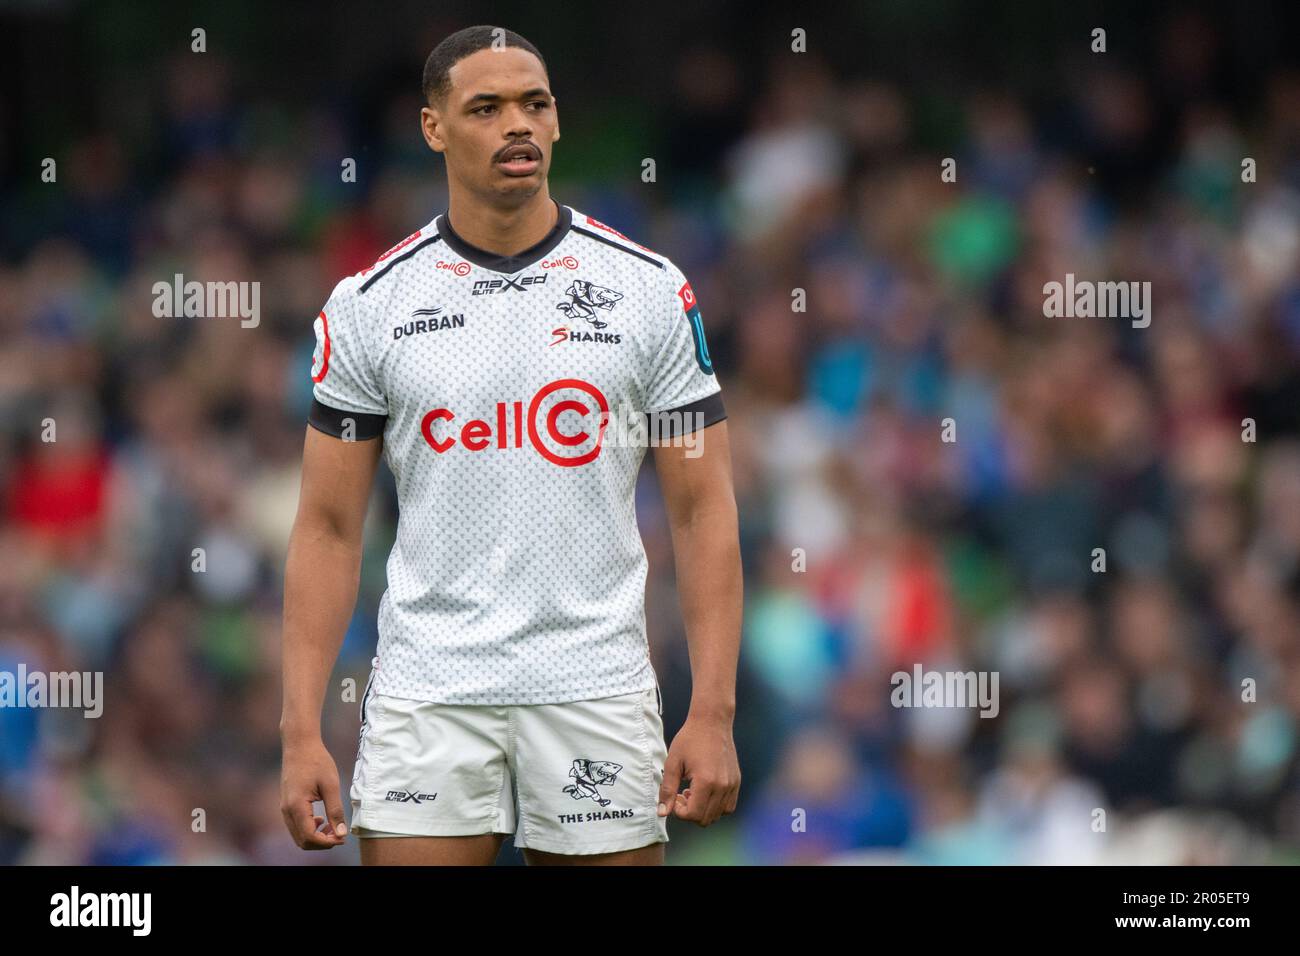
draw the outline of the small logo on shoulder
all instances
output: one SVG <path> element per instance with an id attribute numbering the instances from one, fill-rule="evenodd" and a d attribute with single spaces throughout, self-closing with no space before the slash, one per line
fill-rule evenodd
<path id="1" fill-rule="evenodd" d="M 688 280 L 676 293 L 683 303 L 683 311 L 690 324 L 695 347 L 694 352 L 698 366 L 705 375 L 714 375 L 713 364 L 709 353 L 698 302 Z"/>

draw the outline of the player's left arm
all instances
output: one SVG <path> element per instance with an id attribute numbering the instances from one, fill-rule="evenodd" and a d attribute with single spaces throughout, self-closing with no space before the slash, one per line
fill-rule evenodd
<path id="1" fill-rule="evenodd" d="M 743 591 L 737 508 L 733 486 L 727 424 L 724 419 L 690 434 L 686 439 L 653 446 L 654 461 L 668 515 L 676 567 L 676 578 L 688 643 L 693 687 L 688 717 L 669 748 L 659 800 L 659 815 L 671 813 L 705 827 L 736 808 L 741 777 L 733 739 L 736 675 L 741 634 Z M 684 794 L 677 793 L 682 781 L 689 782 Z"/>

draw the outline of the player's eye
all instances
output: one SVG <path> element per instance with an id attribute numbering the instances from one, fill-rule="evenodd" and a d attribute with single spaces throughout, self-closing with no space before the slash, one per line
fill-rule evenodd
<path id="1" fill-rule="evenodd" d="M 475 109 L 471 112 L 477 113 L 496 108 L 494 104 L 489 104 Z"/>

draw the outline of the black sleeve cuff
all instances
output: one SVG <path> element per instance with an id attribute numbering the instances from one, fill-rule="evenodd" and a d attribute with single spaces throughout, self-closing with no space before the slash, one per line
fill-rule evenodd
<path id="1" fill-rule="evenodd" d="M 673 438 L 702 429 L 727 418 L 720 391 L 678 408 L 646 414 L 649 435 L 663 438 Z"/>
<path id="2" fill-rule="evenodd" d="M 383 415 L 345 411 L 325 405 L 313 398 L 308 417 L 308 423 L 319 431 L 337 438 L 344 438 L 346 425 L 351 421 L 350 439 L 359 441 L 377 438 L 383 435 L 387 416 Z"/>

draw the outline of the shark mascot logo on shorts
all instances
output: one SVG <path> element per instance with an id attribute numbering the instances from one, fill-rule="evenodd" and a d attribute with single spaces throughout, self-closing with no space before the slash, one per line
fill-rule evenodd
<path id="1" fill-rule="evenodd" d="M 622 768 L 620 764 L 608 761 L 595 761 L 583 758 L 574 759 L 568 775 L 574 779 L 574 783 L 564 786 L 563 791 L 577 800 L 591 798 L 601 806 L 608 806 L 612 801 L 601 796 L 597 786 L 612 786 Z"/>
<path id="2" fill-rule="evenodd" d="M 608 323 L 596 319 L 595 308 L 610 312 L 616 303 L 623 298 L 623 294 L 604 287 L 597 286 L 584 280 L 575 279 L 565 293 L 572 301 L 557 303 L 556 308 L 562 310 L 569 319 L 584 319 L 598 329 L 606 327 Z"/>

